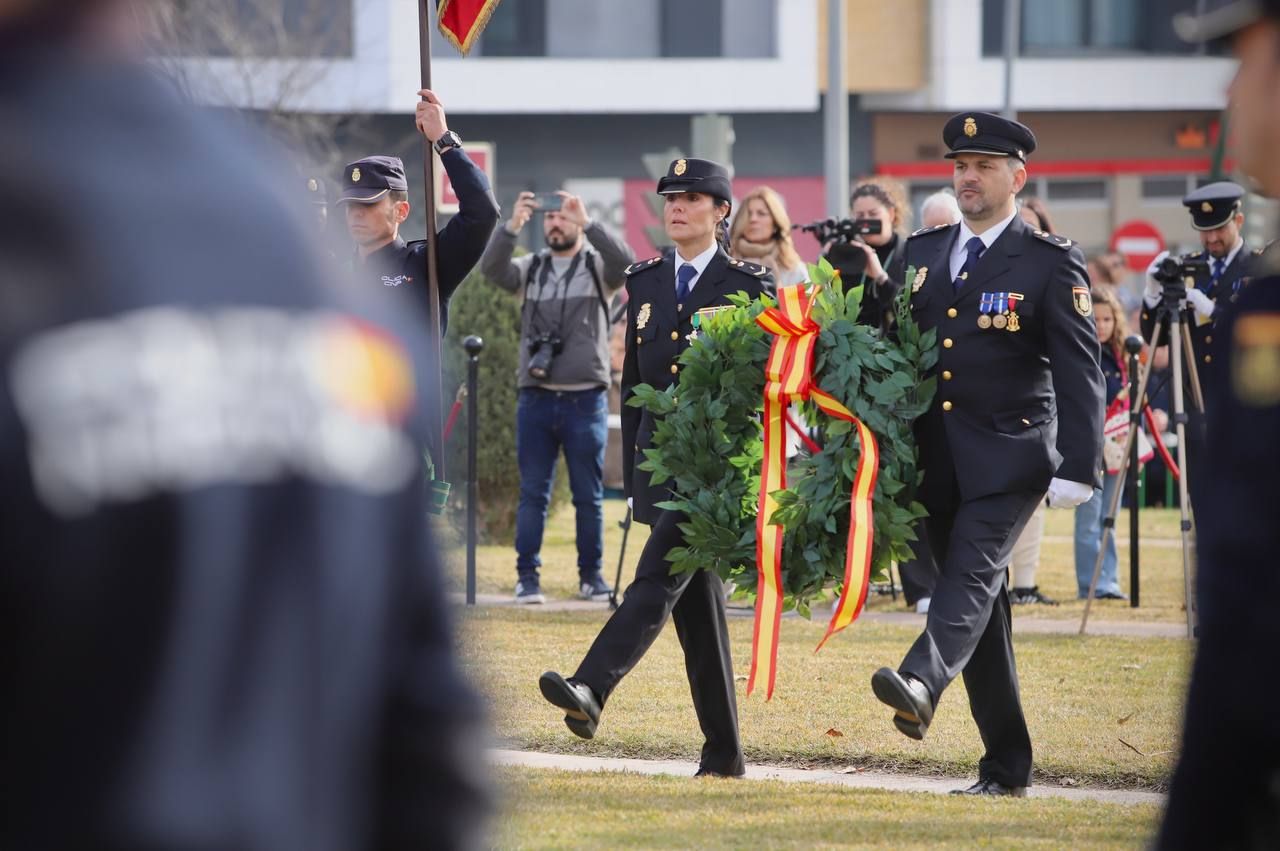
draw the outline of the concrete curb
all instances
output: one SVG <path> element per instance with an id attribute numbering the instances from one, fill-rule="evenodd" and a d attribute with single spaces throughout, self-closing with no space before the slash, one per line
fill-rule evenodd
<path id="1" fill-rule="evenodd" d="M 849 788 L 941 794 L 970 785 L 973 779 L 904 775 L 858 770 L 809 769 L 748 765 L 746 779 L 754 780 L 828 784 Z M 623 772 L 647 775 L 671 775 L 692 778 L 698 765 L 691 761 L 598 757 L 500 749 L 490 750 L 490 759 L 497 765 L 585 772 Z M 1036 785 L 1028 789 L 1028 797 L 1057 798 L 1120 805 L 1163 805 L 1166 797 L 1160 793 L 1130 790 L 1117 790 Z"/>

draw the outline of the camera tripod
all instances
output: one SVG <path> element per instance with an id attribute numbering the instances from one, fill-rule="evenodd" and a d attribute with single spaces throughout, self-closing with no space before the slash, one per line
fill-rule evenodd
<path id="1" fill-rule="evenodd" d="M 1156 308 L 1156 322 L 1151 341 L 1151 356 L 1140 372 L 1135 404 L 1130 405 L 1130 423 L 1124 447 L 1124 457 L 1103 523 L 1102 536 L 1089 587 L 1079 632 L 1084 635 L 1104 559 L 1109 536 L 1113 535 L 1121 496 L 1127 475 L 1136 475 L 1138 471 L 1129 469 L 1134 456 L 1133 449 L 1140 425 L 1149 379 L 1155 360 L 1154 353 L 1161 343 L 1162 328 L 1167 327 L 1169 336 L 1173 409 L 1171 413 L 1177 436 L 1177 461 L 1178 467 L 1181 549 L 1188 639 L 1195 636 L 1194 590 L 1193 585 L 1194 541 L 1189 489 L 1186 440 L 1188 418 L 1184 398 L 1183 368 L 1187 370 L 1193 403 L 1197 412 L 1204 413 L 1204 401 L 1194 357 L 1182 358 L 1192 352 L 1190 329 L 1185 325 L 1182 307 L 1189 286 L 1194 286 L 1194 277 L 1181 267 L 1176 275 L 1165 273 L 1160 303 Z"/>

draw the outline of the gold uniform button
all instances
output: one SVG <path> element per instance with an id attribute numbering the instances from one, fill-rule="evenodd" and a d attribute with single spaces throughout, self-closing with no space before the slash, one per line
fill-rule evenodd
<path id="1" fill-rule="evenodd" d="M 953 407 L 952 402 L 948 401 L 944 401 L 941 408 L 945 411 L 951 411 Z"/>
<path id="2" fill-rule="evenodd" d="M 674 364 L 672 364 L 670 370 L 672 374 L 677 374 L 678 372 L 678 365 Z"/>
<path id="3" fill-rule="evenodd" d="M 944 381 L 948 381 L 952 380 L 953 375 L 951 371 L 947 370 L 942 372 L 942 377 Z"/>
<path id="4" fill-rule="evenodd" d="M 948 309 L 947 314 L 948 318 L 955 318 L 959 315 L 957 309 L 953 307 Z"/>
<path id="5" fill-rule="evenodd" d="M 1207 355 L 1203 358 L 1205 363 L 1210 363 L 1211 361 L 1211 355 Z"/>
<path id="6" fill-rule="evenodd" d="M 636 344 L 638 345 L 642 343 L 642 337 L 638 335 L 635 339 Z"/>
<path id="7" fill-rule="evenodd" d="M 1212 336 L 1210 335 L 1206 335 L 1205 339 L 1205 343 L 1207 344 L 1212 343 Z"/>
<path id="8" fill-rule="evenodd" d="M 678 340 L 679 336 L 678 332 L 676 331 L 672 331 L 671 334 L 671 340 L 674 341 Z"/>
<path id="9" fill-rule="evenodd" d="M 952 338 L 947 338 L 943 340 L 943 347 L 948 349 L 952 348 L 954 344 Z"/>

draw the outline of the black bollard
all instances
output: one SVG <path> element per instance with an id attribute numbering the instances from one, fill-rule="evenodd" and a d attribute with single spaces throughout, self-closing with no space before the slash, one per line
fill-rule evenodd
<path id="1" fill-rule="evenodd" d="M 478 439 L 478 374 L 479 356 L 484 346 L 483 338 L 473 335 L 465 338 L 463 345 L 468 355 L 467 386 L 468 445 L 467 454 L 467 548 L 466 581 L 466 605 L 476 605 L 476 553 L 477 549 L 478 473 L 477 447 Z"/>
<path id="2" fill-rule="evenodd" d="M 1126 338 L 1124 345 L 1129 357 L 1128 373 L 1130 378 L 1130 426 L 1134 438 L 1130 443 L 1130 456 L 1128 460 L 1128 473 L 1126 479 L 1126 497 L 1129 503 L 1130 537 L 1130 608 L 1138 608 L 1140 593 L 1139 548 L 1139 512 L 1140 506 L 1139 479 L 1140 463 L 1137 430 L 1141 428 L 1142 400 L 1138 399 L 1139 355 L 1143 346 L 1143 339 L 1136 334 Z"/>

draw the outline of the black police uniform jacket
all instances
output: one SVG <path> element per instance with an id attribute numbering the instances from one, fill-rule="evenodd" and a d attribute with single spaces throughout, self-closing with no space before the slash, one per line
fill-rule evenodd
<path id="1" fill-rule="evenodd" d="M 459 210 L 437 234 L 437 264 L 442 334 L 447 330 L 449 300 L 463 280 L 480 259 L 499 217 L 500 209 L 493 195 L 486 175 L 458 147 L 445 151 L 441 159 L 459 201 Z M 425 316 L 431 316 L 426 262 L 427 240 L 406 242 L 398 236 L 392 243 L 355 262 L 355 273 L 360 283 L 378 289 L 396 289 Z"/>
<path id="2" fill-rule="evenodd" d="M 656 423 L 652 412 L 627 405 L 635 386 L 646 383 L 660 390 L 676 382 L 679 373 L 678 357 L 690 344 L 688 337 L 693 332 L 692 318 L 699 308 L 730 305 L 728 297 L 740 291 L 755 299 L 773 286 L 772 277 L 763 266 L 731 259 L 721 248 L 696 281 L 687 303 L 677 310 L 674 250 L 667 250 L 662 255 L 630 266 L 626 271 L 628 299 L 626 349 L 622 377 L 622 423 L 624 491 L 633 501 L 633 517 L 640 522 L 654 524 L 662 512 L 655 505 L 670 498 L 667 484 L 650 484 L 650 474 L 638 467 L 651 443 Z"/>
<path id="3" fill-rule="evenodd" d="M 1193 308 L 1189 305 L 1182 311 L 1182 321 L 1190 330 L 1191 348 L 1202 386 L 1208 393 L 1213 384 L 1205 380 L 1204 375 L 1212 362 L 1213 337 L 1219 336 L 1230 307 L 1247 281 L 1250 264 L 1255 256 L 1247 244 L 1242 244 L 1232 261 L 1226 266 L 1216 285 L 1211 283 L 1211 277 L 1207 269 L 1198 273 L 1194 282 L 1216 305 L 1210 322 L 1200 323 Z M 1140 331 L 1149 342 L 1153 337 L 1157 322 L 1157 308 L 1152 308 L 1143 303 L 1140 318 Z M 1168 321 L 1160 322 L 1160 345 L 1168 345 L 1169 339 Z M 1212 264 L 1213 258 L 1205 250 L 1189 255 L 1189 259 L 1200 260 Z M 1183 377 L 1189 389 L 1190 374 Z"/>
<path id="4" fill-rule="evenodd" d="M 950 271 L 951 250 L 960 230 L 959 224 L 915 232 L 908 241 L 907 265 L 917 270 L 904 285 L 912 288 L 909 308 L 923 330 L 936 329 L 938 339 L 937 390 L 930 410 L 915 423 L 928 495 L 931 480 L 953 468 L 962 500 L 1003 493 L 1046 490 L 1051 477 L 1099 485 L 1105 390 L 1083 255 L 1069 240 L 1034 230 L 1015 217 L 987 251 L 962 287 L 955 289 Z M 984 294 L 1016 294 L 1017 323 L 1007 316 L 1001 327 L 979 325 Z"/>

